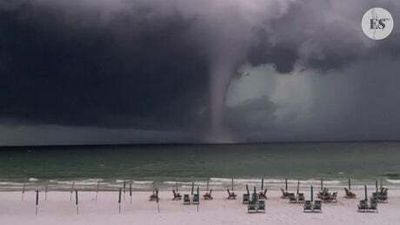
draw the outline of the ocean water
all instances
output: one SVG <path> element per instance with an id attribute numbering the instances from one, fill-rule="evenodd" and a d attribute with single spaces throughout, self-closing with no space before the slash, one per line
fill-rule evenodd
<path id="1" fill-rule="evenodd" d="M 201 186 L 206 184 L 208 179 L 208 185 L 222 188 L 230 185 L 233 176 L 235 185 L 254 184 L 260 183 L 261 177 L 265 179 L 266 185 L 281 185 L 286 177 L 290 184 L 296 184 L 299 179 L 303 185 L 320 183 L 322 177 L 326 185 L 345 185 L 350 176 L 355 184 L 367 183 L 373 185 L 376 179 L 387 185 L 400 185 L 400 143 L 390 142 L 386 143 L 377 142 L 375 143 L 301 143 L 279 144 L 225 145 L 160 145 L 73 147 L 41 147 L 5 148 L 0 149 L 0 189 L 20 188 L 22 184 L 27 186 L 44 185 L 51 185 L 55 188 L 69 187 L 73 184 L 92 188 L 100 182 L 103 187 L 111 188 L 120 186 L 123 181 L 132 182 L 136 189 L 146 189 L 156 186 L 168 187 L 178 185 L 183 188 L 190 188 L 192 181 Z"/>

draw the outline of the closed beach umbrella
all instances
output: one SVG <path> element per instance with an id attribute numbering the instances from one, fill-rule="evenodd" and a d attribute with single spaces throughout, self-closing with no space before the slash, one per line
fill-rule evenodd
<path id="1" fill-rule="evenodd" d="M 132 182 L 130 182 L 129 187 L 130 203 L 132 203 Z"/>
<path id="2" fill-rule="evenodd" d="M 78 197 L 78 192 L 79 191 L 75 190 L 75 201 L 76 199 L 75 203 L 77 206 L 79 202 Z"/>
<path id="3" fill-rule="evenodd" d="M 285 178 L 285 190 L 287 193 L 288 187 L 287 178 Z"/>
<path id="4" fill-rule="evenodd" d="M 378 180 L 376 180 L 375 184 L 376 188 L 376 192 L 378 192 Z"/>
<path id="5" fill-rule="evenodd" d="M 313 201 L 313 186 L 311 186 L 311 201 Z"/>
<path id="6" fill-rule="evenodd" d="M 122 190 L 123 189 L 119 188 L 119 195 L 118 199 L 119 209 L 119 213 L 121 213 L 121 194 Z"/>
<path id="7" fill-rule="evenodd" d="M 246 184 L 246 190 L 248 195 L 250 195 L 249 191 L 248 184 Z"/>
<path id="8" fill-rule="evenodd" d="M 176 192 L 178 192 L 178 183 L 176 181 Z"/>
<path id="9" fill-rule="evenodd" d="M 39 192 L 40 191 L 36 190 L 36 206 L 38 206 L 39 202 Z"/>
<path id="10" fill-rule="evenodd" d="M 206 189 L 208 193 L 209 190 L 209 179 L 207 179 Z"/>
<path id="11" fill-rule="evenodd" d="M 36 205 L 36 210 L 35 214 L 37 215 L 38 211 L 39 199 L 39 190 L 36 190 L 36 203 L 35 201 Z"/>
<path id="12" fill-rule="evenodd" d="M 367 193 L 367 185 L 364 185 L 365 189 L 365 200 L 368 200 Z"/>
<path id="13" fill-rule="evenodd" d="M 262 176 L 261 185 L 261 191 L 264 190 L 264 178 Z"/>
<path id="14" fill-rule="evenodd" d="M 194 192 L 194 182 L 192 182 L 191 193 L 192 196 Z"/>
<path id="15" fill-rule="evenodd" d="M 323 190 L 323 178 L 321 178 L 321 190 Z"/>
<path id="16" fill-rule="evenodd" d="M 297 194 L 299 194 L 299 190 L 300 182 L 298 179 L 297 186 Z"/>
<path id="17" fill-rule="evenodd" d="M 234 178 L 232 176 L 231 188 L 233 192 L 234 189 Z"/>
<path id="18" fill-rule="evenodd" d="M 75 203 L 77 211 L 77 216 L 79 213 L 79 208 L 78 204 L 79 204 L 78 196 L 78 192 L 79 191 L 75 190 Z"/>
<path id="19" fill-rule="evenodd" d="M 350 191 L 351 189 L 351 178 L 349 178 L 348 181 L 348 187 Z"/>

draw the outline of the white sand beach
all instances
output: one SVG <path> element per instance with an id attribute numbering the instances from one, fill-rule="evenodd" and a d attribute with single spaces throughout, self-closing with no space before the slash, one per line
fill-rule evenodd
<path id="1" fill-rule="evenodd" d="M 31 191 L 25 193 L 24 199 L 22 202 L 21 192 L 0 192 L 0 225 L 27 225 L 31 224 L 44 225 L 129 225 L 157 224 L 164 225 L 190 224 L 194 225 L 263 224 L 286 225 L 290 224 L 327 225 L 349 224 L 354 225 L 393 225 L 400 224 L 400 190 L 389 190 L 389 203 L 379 204 L 379 213 L 357 213 L 357 204 L 364 195 L 363 189 L 357 189 L 358 198 L 350 200 L 343 197 L 345 191 L 339 191 L 338 203 L 323 204 L 321 213 L 304 213 L 301 204 L 289 204 L 287 199 L 280 199 L 281 192 L 277 190 L 268 191 L 266 205 L 266 213 L 256 214 L 247 214 L 247 205 L 242 205 L 241 200 L 242 191 L 235 191 L 238 195 L 237 200 L 226 200 L 227 194 L 221 191 L 213 193 L 214 199 L 210 201 L 201 200 L 199 210 L 193 205 L 187 206 L 182 204 L 182 201 L 171 201 L 172 193 L 168 191 L 160 191 L 159 213 L 157 207 L 157 203 L 148 201 L 150 192 L 134 192 L 132 205 L 127 191 L 122 202 L 122 213 L 118 214 L 118 192 L 100 192 L 96 201 L 96 192 L 79 192 L 79 216 L 73 201 L 70 201 L 70 192 L 49 192 L 45 201 L 44 193 L 40 193 L 38 216 L 35 216 L 35 193 Z M 305 192 L 306 199 L 309 199 L 309 193 Z"/>

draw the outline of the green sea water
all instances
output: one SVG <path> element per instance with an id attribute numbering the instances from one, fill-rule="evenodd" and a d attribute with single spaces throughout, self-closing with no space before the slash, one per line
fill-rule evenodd
<path id="1" fill-rule="evenodd" d="M 305 180 L 320 179 L 344 181 L 349 177 L 358 180 L 373 180 L 379 178 L 397 185 L 400 181 L 400 143 L 387 142 L 389 143 L 378 142 L 374 143 L 301 143 L 279 144 L 225 145 L 158 145 L 70 147 L 23 147 L 17 149 L 4 147 L 0 151 L 0 179 L 3 183 L 12 182 L 23 182 L 29 179 L 35 181 L 47 181 L 52 180 L 63 181 L 93 179 L 100 179 L 105 182 L 112 182 L 118 180 L 154 181 L 163 182 L 202 180 L 211 178 L 217 181 L 231 178 L 249 180 L 262 177 L 271 182 L 285 178 Z"/>

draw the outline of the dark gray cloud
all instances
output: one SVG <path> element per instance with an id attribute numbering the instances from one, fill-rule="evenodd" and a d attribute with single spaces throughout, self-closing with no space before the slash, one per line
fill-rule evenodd
<path id="1" fill-rule="evenodd" d="M 392 35 L 386 40 L 379 42 L 368 40 L 362 33 L 360 23 L 363 12 L 376 5 L 376 1 L 370 0 L 335 1 L 331 0 L 219 0 L 177 0 L 173 1 L 157 0 L 73 0 L 69 1 L 53 0 L 22 0 L 14 1 L 0 0 L 0 120 L 2 125 L 56 125 L 72 127 L 98 127 L 111 129 L 130 128 L 145 130 L 174 130 L 187 131 L 195 136 L 209 133 L 213 142 L 224 138 L 228 141 L 243 140 L 240 130 L 257 136 L 257 140 L 289 140 L 291 133 L 301 140 L 316 134 L 318 130 L 309 120 L 302 118 L 305 112 L 288 109 L 283 98 L 273 98 L 279 91 L 269 92 L 226 107 L 227 93 L 232 83 L 241 81 L 244 75 L 240 71 L 244 64 L 256 68 L 272 65 L 276 75 L 315 73 L 319 77 L 337 77 L 334 83 L 323 83 L 326 87 L 339 88 L 351 79 L 336 74 L 348 74 L 352 65 L 368 65 L 378 56 L 396 65 L 400 50 L 400 33 L 396 26 Z M 339 117 L 353 115 L 361 107 L 355 97 L 350 105 L 345 96 L 335 98 L 336 104 L 332 109 Z M 327 93 L 317 85 L 310 84 L 306 76 L 301 76 L 300 83 L 308 82 L 313 99 L 306 102 L 312 106 L 307 110 L 318 110 L 319 99 Z M 380 6 L 390 9 L 396 22 L 400 13 L 400 2 L 389 0 L 379 2 Z M 360 78 L 359 96 L 368 96 L 360 70 L 354 70 L 350 76 Z M 324 136 L 333 136 L 341 130 L 347 130 L 348 126 L 343 123 Z M 317 118 L 331 120 L 330 113 L 324 110 Z M 395 77 L 383 77 L 380 82 L 391 82 Z M 386 121 L 397 121 L 397 115 L 387 116 Z M 370 134 L 367 138 L 386 137 L 380 134 Z M 278 84 L 265 84 L 268 88 L 275 90 Z M 348 133 L 349 138 L 358 138 L 349 128 Z M 286 113 L 282 122 L 282 110 Z M 370 113 L 367 118 L 378 115 Z M 393 70 L 385 70 L 388 75 Z M 286 135 L 276 135 L 277 131 Z"/>

